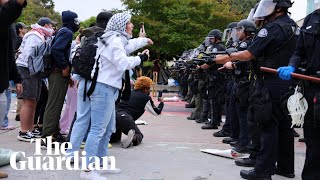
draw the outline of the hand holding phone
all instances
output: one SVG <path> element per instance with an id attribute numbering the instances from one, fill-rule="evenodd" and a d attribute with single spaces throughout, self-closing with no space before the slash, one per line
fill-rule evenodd
<path id="1" fill-rule="evenodd" d="M 145 26 L 144 28 L 144 24 L 142 21 L 140 28 L 139 38 L 140 37 L 146 37 Z"/>

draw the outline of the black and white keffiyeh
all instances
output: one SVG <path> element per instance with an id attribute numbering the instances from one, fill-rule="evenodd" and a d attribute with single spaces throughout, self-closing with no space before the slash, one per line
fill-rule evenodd
<path id="1" fill-rule="evenodd" d="M 113 15 L 109 21 L 105 30 L 105 34 L 101 37 L 104 38 L 106 38 L 116 34 L 119 34 L 124 36 L 128 39 L 129 39 L 133 38 L 126 32 L 126 26 L 129 21 L 130 21 L 131 17 L 131 15 L 126 13 L 116 13 L 118 14 Z"/>

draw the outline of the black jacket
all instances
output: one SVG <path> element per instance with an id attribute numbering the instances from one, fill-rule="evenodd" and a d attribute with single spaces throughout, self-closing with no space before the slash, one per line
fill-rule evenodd
<path id="1" fill-rule="evenodd" d="M 73 36 L 73 32 L 67 27 L 63 27 L 56 33 L 55 37 L 54 42 L 51 48 L 51 53 L 53 60 L 54 67 L 61 69 L 64 69 L 71 65 L 69 58 L 71 50 L 71 45 Z"/>
<path id="2" fill-rule="evenodd" d="M 14 80 L 16 84 L 20 81 L 14 61 L 14 43 L 13 38 L 15 33 L 11 27 L 11 25 L 21 14 L 23 7 L 26 6 L 26 1 L 23 6 L 19 5 L 15 0 L 10 0 L 12 1 L 8 1 L 5 5 L 1 6 L 0 7 L 0 63 L 0 93 L 1 93 L 5 92 L 3 91 L 8 88 L 9 84 L 8 85 L 9 80 Z"/>
<path id="3" fill-rule="evenodd" d="M 133 119 L 136 120 L 140 118 L 143 114 L 145 111 L 145 107 L 148 102 L 150 102 L 153 109 L 157 114 L 160 114 L 163 108 L 164 104 L 162 101 L 158 106 L 157 108 L 154 104 L 154 103 L 151 98 L 148 94 L 144 93 L 140 90 L 133 90 L 128 101 L 121 101 L 117 106 L 117 111 L 123 111 L 127 113 L 132 116 Z"/>
<path id="4" fill-rule="evenodd" d="M 320 59 L 319 61 L 320 53 L 319 49 L 320 47 L 320 22 L 319 24 L 320 18 L 320 11 L 319 9 L 308 15 L 305 19 L 297 42 L 295 51 L 290 60 L 290 61 L 289 65 L 292 66 L 297 67 L 302 66 L 303 68 L 307 68 L 308 70 L 307 74 L 314 74 L 315 72 L 320 70 Z"/>

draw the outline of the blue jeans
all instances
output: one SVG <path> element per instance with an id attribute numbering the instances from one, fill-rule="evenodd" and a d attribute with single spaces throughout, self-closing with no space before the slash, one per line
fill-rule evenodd
<path id="1" fill-rule="evenodd" d="M 0 93 L 0 124 L 3 124 L 3 120 L 5 115 L 6 107 L 7 102 L 5 101 L 7 101 L 5 95 L 4 91 L 3 93 Z"/>
<path id="2" fill-rule="evenodd" d="M 3 123 L 2 122 L 2 127 L 8 127 L 9 124 L 8 115 L 10 109 L 11 99 L 11 88 L 9 88 L 5 90 L 5 93 L 4 91 L 7 100 L 6 109 L 4 116 Z"/>
<path id="3" fill-rule="evenodd" d="M 115 110 L 115 102 L 118 96 L 118 89 L 102 83 L 97 82 L 95 89 L 92 95 L 84 101 L 83 98 L 85 84 L 85 80 L 81 79 L 79 83 L 77 99 L 78 100 L 77 109 L 77 118 L 74 124 L 70 139 L 72 145 L 72 149 L 68 150 L 67 153 L 72 153 L 80 150 L 80 147 L 85 135 L 91 120 L 91 125 L 84 150 L 86 151 L 86 159 L 87 165 L 95 159 L 90 160 L 89 162 L 89 158 L 95 156 L 100 158 L 104 157 L 108 155 L 108 145 L 111 135 L 116 131 Z M 90 86 L 90 81 L 88 81 L 86 90 L 88 90 Z"/>

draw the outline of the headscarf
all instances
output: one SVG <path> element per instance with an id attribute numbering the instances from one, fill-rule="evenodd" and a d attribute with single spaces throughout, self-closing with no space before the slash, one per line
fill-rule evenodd
<path id="1" fill-rule="evenodd" d="M 54 31 L 52 28 L 45 28 L 45 27 L 38 24 L 35 24 L 31 25 L 32 30 L 39 32 L 40 34 L 46 37 L 48 37 L 52 36 L 52 35 Z"/>
<path id="2" fill-rule="evenodd" d="M 127 38 L 125 39 L 130 39 L 133 37 L 127 33 L 126 30 L 126 26 L 129 21 L 130 21 L 131 17 L 131 15 L 130 14 L 122 13 L 118 13 L 114 15 L 113 15 L 109 21 L 105 30 L 106 33 L 102 36 L 102 38 L 106 38 L 110 37 L 114 35 L 121 35 L 125 37 Z"/>

